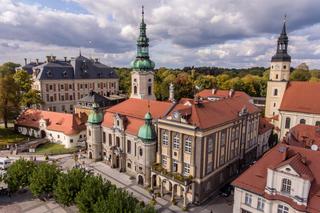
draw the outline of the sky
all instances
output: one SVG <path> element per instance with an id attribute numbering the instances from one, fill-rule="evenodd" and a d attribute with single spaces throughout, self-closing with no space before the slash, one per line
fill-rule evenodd
<path id="1" fill-rule="evenodd" d="M 320 0 L 171 0 L 44 0 L 0 0 L 0 63 L 11 61 L 23 64 L 26 57 L 30 62 L 38 58 L 43 62 L 47 55 L 54 55 L 58 58 L 69 57 L 76 57 L 81 49 L 82 55 L 89 57 L 98 58 L 104 63 L 110 66 L 129 67 L 136 54 L 136 41 L 139 31 L 139 24 L 141 20 L 141 5 L 145 6 L 145 21 L 147 25 L 147 34 L 150 40 L 150 54 L 157 67 L 182 68 L 186 66 L 213 66 L 233 68 L 242 68 L 256 66 L 269 66 L 271 57 L 276 52 L 276 43 L 283 24 L 283 17 L 287 13 L 287 30 L 289 38 L 289 53 L 292 57 L 292 67 L 306 61 L 311 69 L 320 68 L 320 23 Z"/>

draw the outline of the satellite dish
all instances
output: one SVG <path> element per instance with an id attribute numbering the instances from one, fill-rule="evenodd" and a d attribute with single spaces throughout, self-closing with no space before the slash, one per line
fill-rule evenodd
<path id="1" fill-rule="evenodd" d="M 311 150 L 316 151 L 318 150 L 318 145 L 314 144 L 311 146 Z"/>

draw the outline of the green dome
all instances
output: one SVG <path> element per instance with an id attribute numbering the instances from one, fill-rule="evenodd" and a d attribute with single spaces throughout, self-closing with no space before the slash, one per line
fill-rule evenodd
<path id="1" fill-rule="evenodd" d="M 150 112 L 147 112 L 145 116 L 145 124 L 139 128 L 138 137 L 144 141 L 152 141 L 156 139 L 156 135 L 153 124 L 152 123 L 152 116 Z"/>
<path id="2" fill-rule="evenodd" d="M 93 111 L 89 114 L 88 119 L 88 123 L 94 124 L 98 124 L 102 122 L 103 120 L 103 113 L 95 111 Z"/>
<path id="3" fill-rule="evenodd" d="M 153 70 L 155 66 L 155 63 L 149 59 L 143 58 L 145 59 L 143 59 L 138 58 L 134 60 L 131 64 L 132 68 L 138 70 Z"/>

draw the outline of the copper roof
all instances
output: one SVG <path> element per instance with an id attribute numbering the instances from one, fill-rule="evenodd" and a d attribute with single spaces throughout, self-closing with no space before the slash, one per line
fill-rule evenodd
<path id="1" fill-rule="evenodd" d="M 293 82 L 289 82 L 286 90 L 283 97 L 279 110 L 284 111 L 299 112 L 316 114 L 320 114 L 320 83 L 318 82 L 311 82 L 295 81 L 291 81 Z"/>

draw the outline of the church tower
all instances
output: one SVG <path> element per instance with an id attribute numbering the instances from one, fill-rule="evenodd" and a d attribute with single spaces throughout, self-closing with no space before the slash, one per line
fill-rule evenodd
<path id="1" fill-rule="evenodd" d="M 267 92 L 266 101 L 265 116 L 270 118 L 279 114 L 279 110 L 283 96 L 290 78 L 290 68 L 291 58 L 287 51 L 288 47 L 288 38 L 286 30 L 286 17 L 283 26 L 282 31 L 278 39 L 277 45 L 277 49 L 276 54 L 272 57 L 271 62 L 271 66 L 270 71 L 269 80 L 267 84 Z"/>
<path id="2" fill-rule="evenodd" d="M 142 20 L 140 26 L 140 34 L 137 41 L 137 55 L 135 60 L 131 64 L 133 70 L 131 74 L 132 80 L 131 87 L 132 89 L 130 98 L 144 99 L 149 100 L 155 100 L 154 89 L 154 71 L 155 63 L 150 59 L 149 54 L 149 40 L 146 34 L 146 25 L 144 21 L 144 8 L 142 5 Z"/>

